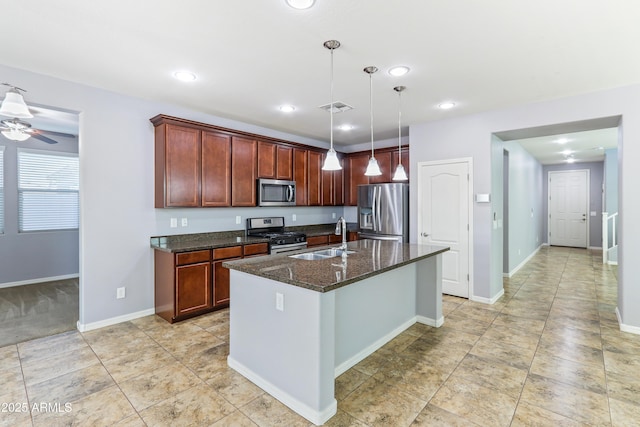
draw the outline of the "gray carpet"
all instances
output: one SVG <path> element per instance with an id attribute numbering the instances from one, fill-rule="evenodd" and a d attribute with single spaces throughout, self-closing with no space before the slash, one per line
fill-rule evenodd
<path id="1" fill-rule="evenodd" d="M 0 347 L 75 329 L 77 324 L 79 309 L 78 278 L 72 279 L 39 283 L 0 289 Z"/>

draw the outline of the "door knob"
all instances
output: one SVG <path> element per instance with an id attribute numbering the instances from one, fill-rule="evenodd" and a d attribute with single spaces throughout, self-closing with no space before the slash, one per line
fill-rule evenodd
<path id="1" fill-rule="evenodd" d="M 421 233 L 422 237 L 427 237 L 430 235 L 424 232 L 423 232 Z"/>

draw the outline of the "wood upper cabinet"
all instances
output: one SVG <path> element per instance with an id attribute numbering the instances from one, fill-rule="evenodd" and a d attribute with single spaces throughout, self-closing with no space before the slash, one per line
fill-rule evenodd
<path id="1" fill-rule="evenodd" d="M 257 161 L 257 141 L 248 138 L 233 136 L 231 148 L 231 192 L 232 206 L 256 206 L 256 179 L 257 175 L 256 171 Z"/>
<path id="2" fill-rule="evenodd" d="M 257 141 L 257 172 L 258 178 L 265 178 L 276 179 L 276 144 L 262 141 Z"/>
<path id="3" fill-rule="evenodd" d="M 343 165 L 343 170 L 328 171 L 322 170 L 322 206 L 333 206 L 337 205 L 339 206 L 344 204 L 344 163 L 341 159 L 340 161 Z"/>
<path id="4" fill-rule="evenodd" d="M 279 145 L 277 145 L 276 152 L 276 179 L 289 180 L 293 180 L 293 149 L 290 147 Z"/>
<path id="5" fill-rule="evenodd" d="M 308 153 L 308 206 L 318 206 L 322 204 L 322 173 L 323 153 L 309 150 Z"/>
<path id="6" fill-rule="evenodd" d="M 369 157 L 369 153 L 363 153 L 358 155 L 348 156 L 345 160 L 345 191 L 346 195 L 345 205 L 356 206 L 357 204 L 357 186 L 360 185 L 369 183 L 368 177 L 364 174 L 368 165 Z"/>
<path id="7" fill-rule="evenodd" d="M 155 137 L 155 207 L 200 207 L 200 185 L 201 133 L 196 129 L 169 124 L 162 124 L 156 128 Z"/>
<path id="8" fill-rule="evenodd" d="M 308 203 L 308 161 L 307 150 L 295 148 L 293 150 L 293 169 L 294 179 L 296 183 L 296 205 L 301 206 L 306 206 Z"/>
<path id="9" fill-rule="evenodd" d="M 392 166 L 392 159 L 391 152 L 376 152 L 375 157 L 377 160 L 382 174 L 378 176 L 369 176 L 369 184 L 387 183 L 391 182 L 391 179 L 393 175 Z"/>
<path id="10" fill-rule="evenodd" d="M 224 134 L 206 131 L 202 131 L 202 160 L 201 205 L 205 207 L 224 207 L 231 206 L 231 136 Z"/>

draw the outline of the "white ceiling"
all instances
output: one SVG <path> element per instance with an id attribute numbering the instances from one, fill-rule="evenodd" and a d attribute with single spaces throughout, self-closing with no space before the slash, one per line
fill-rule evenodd
<path id="1" fill-rule="evenodd" d="M 400 1 L 378 0 L 317 0 L 313 9 L 298 11 L 287 6 L 284 0 L 206 1 L 191 0 L 87 1 L 83 0 L 23 1 L 1 0 L 4 17 L 0 30 L 0 63 L 138 97 L 181 105 L 192 109 L 321 140 L 329 140 L 329 113 L 316 108 L 329 102 L 330 55 L 322 42 L 337 38 L 343 45 L 335 51 L 335 98 L 356 108 L 334 116 L 336 127 L 346 122 L 355 126 L 352 132 L 335 131 L 337 145 L 357 144 L 369 141 L 369 79 L 362 69 L 373 64 L 381 70 L 373 75 L 375 140 L 397 137 L 397 95 L 392 88 L 397 85 L 408 86 L 403 95 L 402 126 L 626 85 L 640 83 L 640 55 L 636 55 L 640 31 L 640 3 L 635 0 L 492 0 Z M 198 75 L 196 82 L 182 83 L 172 77 L 173 72 L 186 69 Z M 412 71 L 404 77 L 392 77 L 386 72 L 393 65 L 408 65 Z M 283 102 L 296 105 L 296 112 L 286 115 L 277 109 Z M 453 110 L 441 111 L 436 105 L 449 99 L 457 104 Z"/>

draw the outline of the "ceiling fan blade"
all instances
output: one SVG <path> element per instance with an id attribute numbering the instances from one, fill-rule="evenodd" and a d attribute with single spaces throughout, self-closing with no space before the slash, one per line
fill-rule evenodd
<path id="1" fill-rule="evenodd" d="M 58 142 L 52 139 L 38 133 L 31 133 L 31 137 L 39 140 L 49 144 L 57 144 Z"/>
<path id="2" fill-rule="evenodd" d="M 58 136 L 65 137 L 74 138 L 77 136 L 75 135 L 61 132 L 44 130 L 38 129 L 34 129 L 37 133 L 46 134 L 54 136 Z"/>

